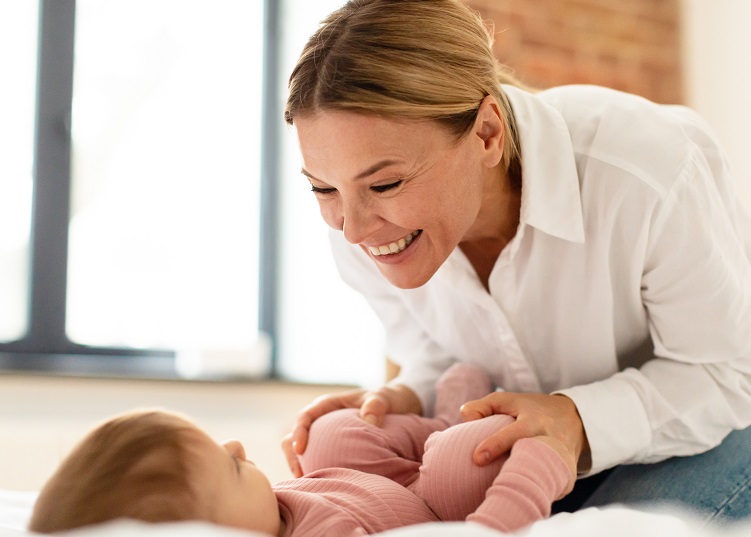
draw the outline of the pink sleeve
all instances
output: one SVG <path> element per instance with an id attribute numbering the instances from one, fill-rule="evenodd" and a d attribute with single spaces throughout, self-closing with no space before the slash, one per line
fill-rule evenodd
<path id="1" fill-rule="evenodd" d="M 569 483 L 570 477 L 569 470 L 565 463 L 553 448 L 537 440 L 526 438 L 515 442 L 508 459 L 486 493 L 485 500 L 474 513 L 468 516 L 466 520 L 480 523 L 505 532 L 513 532 L 550 515 L 552 502 L 563 495 Z"/>

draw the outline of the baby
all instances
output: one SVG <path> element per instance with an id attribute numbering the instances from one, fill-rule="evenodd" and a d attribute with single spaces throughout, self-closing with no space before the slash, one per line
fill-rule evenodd
<path id="1" fill-rule="evenodd" d="M 333 412 L 314 422 L 307 451 L 301 460 L 305 476 L 271 485 L 261 470 L 246 458 L 244 448 L 237 440 L 219 444 L 185 417 L 164 411 L 135 411 L 110 419 L 89 433 L 64 461 L 43 488 L 34 507 L 29 527 L 32 532 L 50 533 L 124 517 L 153 522 L 197 520 L 279 536 L 361 536 L 422 522 L 471 520 L 509 533 L 550 514 L 550 505 L 572 489 L 576 474 L 562 443 L 544 436 L 517 442 L 506 459 L 481 467 L 472 463 L 472 451 L 479 441 L 512 419 L 503 415 L 460 424 L 459 407 L 463 402 L 486 394 L 492 388 L 486 374 L 473 366 L 456 365 L 439 380 L 435 418 L 412 415 L 389 415 L 381 429 L 360 419 L 355 408 Z"/>

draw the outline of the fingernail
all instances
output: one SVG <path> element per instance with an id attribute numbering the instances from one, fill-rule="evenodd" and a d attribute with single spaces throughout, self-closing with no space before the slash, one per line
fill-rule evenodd
<path id="1" fill-rule="evenodd" d="M 363 417 L 363 420 L 369 424 L 374 425 L 376 425 L 376 417 L 372 414 L 368 414 Z"/>
<path id="2" fill-rule="evenodd" d="M 490 454 L 488 451 L 483 451 L 481 454 L 481 458 L 483 462 L 487 463 L 490 462 L 491 459 Z"/>

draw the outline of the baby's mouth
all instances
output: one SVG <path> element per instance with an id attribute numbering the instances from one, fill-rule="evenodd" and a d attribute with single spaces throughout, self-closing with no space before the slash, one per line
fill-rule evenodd
<path id="1" fill-rule="evenodd" d="M 395 242 L 393 242 L 387 245 L 383 245 L 376 247 L 368 247 L 368 249 L 372 255 L 377 256 L 396 254 L 404 250 L 412 241 L 416 237 L 420 234 L 422 230 L 416 230 Z"/>

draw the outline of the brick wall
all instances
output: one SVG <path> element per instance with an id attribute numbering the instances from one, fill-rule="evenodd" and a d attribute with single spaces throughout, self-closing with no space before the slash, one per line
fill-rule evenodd
<path id="1" fill-rule="evenodd" d="M 532 86 L 541 88 L 570 83 L 589 83 L 602 85 L 641 95 L 658 102 L 671 103 L 683 102 L 680 38 L 680 0 L 466 0 L 468 4 L 495 25 L 495 52 L 501 61 L 512 68 L 519 79 Z"/>

